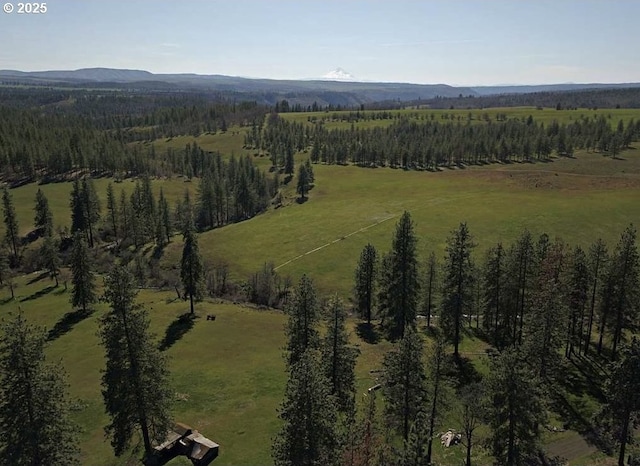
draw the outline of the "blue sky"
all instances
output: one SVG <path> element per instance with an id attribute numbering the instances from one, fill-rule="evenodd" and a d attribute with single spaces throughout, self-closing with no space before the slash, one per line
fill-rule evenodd
<path id="1" fill-rule="evenodd" d="M 640 0 L 525 0 L 491 1 L 487 0 L 409 1 L 306 0 L 146 1 L 49 0 L 46 14 L 34 15 L 0 12 L 0 69 L 38 70 L 95 67 L 142 69 L 158 73 L 194 73 L 290 79 L 319 77 L 340 66 L 361 80 L 468 85 L 527 84 L 570 82 L 640 82 Z"/>

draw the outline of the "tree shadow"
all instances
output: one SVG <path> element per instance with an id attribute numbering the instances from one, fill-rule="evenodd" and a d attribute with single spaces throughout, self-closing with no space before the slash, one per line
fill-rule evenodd
<path id="1" fill-rule="evenodd" d="M 603 451 L 609 451 L 611 447 L 606 438 L 597 426 L 597 413 L 593 412 L 593 404 L 588 403 L 588 397 L 596 401 L 598 406 L 606 400 L 602 388 L 607 376 L 606 370 L 597 359 L 583 356 L 574 355 L 562 367 L 562 374 L 554 378 L 549 388 L 549 396 L 552 409 L 557 413 L 564 424 L 564 428 L 574 430 L 581 434 L 587 442 Z"/>
<path id="2" fill-rule="evenodd" d="M 8 297 L 1 300 L 0 301 L 0 305 L 3 305 L 8 303 L 12 301 L 14 301 L 14 297 L 13 299 L 11 296 Z"/>
<path id="3" fill-rule="evenodd" d="M 451 354 L 447 363 L 448 370 L 446 373 L 448 377 L 456 382 L 456 388 L 460 388 L 473 383 L 482 381 L 482 375 L 478 372 L 473 363 L 469 358 L 461 356 L 456 357 Z"/>
<path id="4" fill-rule="evenodd" d="M 307 202 L 309 198 L 305 196 L 306 197 L 300 198 L 301 197 L 296 198 L 296 203 L 301 204 L 303 204 Z"/>
<path id="5" fill-rule="evenodd" d="M 166 244 L 162 246 L 155 246 L 155 248 L 153 250 L 152 257 L 154 260 L 158 260 L 163 256 Z"/>
<path id="6" fill-rule="evenodd" d="M 573 355 L 571 359 L 567 360 L 562 372 L 562 376 L 557 378 L 557 384 L 567 392 L 579 397 L 587 395 L 602 403 L 606 400 L 602 387 L 607 376 L 606 370 L 596 361 L 586 357 L 577 355 Z"/>
<path id="7" fill-rule="evenodd" d="M 611 446 L 607 440 L 598 431 L 597 427 L 593 425 L 590 419 L 585 416 L 581 411 L 570 402 L 563 390 L 555 388 L 550 390 L 550 407 L 559 417 L 562 420 L 564 428 L 573 430 L 577 432 L 590 444 L 595 446 L 602 451 L 607 452 L 611 451 Z"/>
<path id="8" fill-rule="evenodd" d="M 43 289 L 36 292 L 29 296 L 25 297 L 20 300 L 20 302 L 23 302 L 37 299 L 47 294 L 48 294 L 56 288 L 53 284 L 49 286 L 44 288 Z"/>
<path id="9" fill-rule="evenodd" d="M 90 309 L 84 310 L 81 309 L 73 311 L 67 313 L 55 324 L 53 328 L 49 330 L 47 337 L 47 341 L 52 341 L 71 331 L 76 324 L 89 317 L 93 314 L 94 310 Z"/>
<path id="10" fill-rule="evenodd" d="M 27 283 L 29 285 L 30 285 L 50 276 L 49 272 L 46 272 L 46 271 L 39 274 L 35 277 L 31 278 Z"/>
<path id="11" fill-rule="evenodd" d="M 356 333 L 360 339 L 364 341 L 369 344 L 377 344 L 381 339 L 381 335 L 377 328 L 376 330 L 375 324 L 370 324 L 366 322 L 359 322 L 356 327 Z"/>
<path id="12" fill-rule="evenodd" d="M 185 313 L 177 317 L 168 327 L 165 333 L 165 335 L 159 346 L 160 351 L 164 351 L 168 349 L 193 328 L 196 317 L 189 313 Z"/>

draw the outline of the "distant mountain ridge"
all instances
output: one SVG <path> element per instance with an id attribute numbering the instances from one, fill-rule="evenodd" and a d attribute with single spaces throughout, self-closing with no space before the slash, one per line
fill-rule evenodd
<path id="1" fill-rule="evenodd" d="M 236 77 L 221 75 L 204 75 L 188 73 L 178 74 L 157 74 L 142 70 L 99 68 L 87 68 L 75 70 L 57 70 L 28 72 L 12 70 L 0 70 L 0 82 L 45 85 L 61 85 L 96 88 L 102 83 L 107 87 L 112 86 L 121 89 L 137 89 L 169 91 L 232 92 L 267 103 L 272 103 L 285 98 L 292 103 L 307 106 L 315 102 L 319 105 L 335 105 L 352 106 L 383 101 L 412 101 L 432 99 L 438 97 L 479 96 L 512 93 L 525 93 L 603 88 L 640 87 L 640 83 L 616 84 L 568 84 L 525 86 L 495 86 L 457 87 L 444 84 L 429 84 L 358 82 L 350 74 L 339 68 L 322 79 L 312 80 L 284 80 Z"/>

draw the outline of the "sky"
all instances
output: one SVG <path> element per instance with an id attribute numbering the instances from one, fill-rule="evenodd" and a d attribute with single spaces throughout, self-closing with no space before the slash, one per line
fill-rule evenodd
<path id="1" fill-rule="evenodd" d="M 18 14 L 18 2 L 12 1 L 13 13 L 0 12 L 0 68 L 27 71 L 100 67 L 147 70 L 156 73 L 194 73 L 282 79 L 318 78 L 339 66 L 359 80 L 392 82 L 439 83 L 461 86 L 482 85 L 617 82 L 640 82 L 640 0 L 424 0 L 420 1 L 390 0 L 207 0 L 47 0 L 45 14 Z"/>

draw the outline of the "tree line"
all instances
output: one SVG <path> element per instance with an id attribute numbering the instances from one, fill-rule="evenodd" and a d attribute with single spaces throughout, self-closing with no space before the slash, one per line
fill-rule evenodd
<path id="1" fill-rule="evenodd" d="M 553 154 L 560 156 L 572 156 L 576 150 L 597 151 L 614 157 L 640 137 L 640 121 L 619 122 L 614 129 L 603 115 L 592 117 L 584 116 L 567 124 L 554 121 L 546 126 L 542 123 L 536 123 L 532 116 L 523 119 L 500 117 L 495 122 L 488 118 L 476 121 L 467 120 L 463 122 L 443 123 L 434 118 L 417 121 L 402 117 L 386 127 L 360 128 L 353 125 L 348 129 L 338 129 L 328 130 L 320 123 L 315 124 L 312 129 L 297 122 L 289 122 L 280 118 L 271 118 L 269 124 L 261 136 L 265 141 L 255 139 L 252 132 L 247 137 L 246 144 L 263 147 L 269 151 L 273 160 L 287 159 L 289 153 L 303 148 L 309 150 L 312 163 L 343 164 L 350 163 L 365 167 L 389 166 L 395 168 L 426 170 L 435 170 L 443 166 L 500 162 L 546 160 Z M 275 133 L 271 131 L 271 127 L 279 129 Z M 447 114 L 442 114 L 441 119 L 448 118 Z"/>
<path id="2" fill-rule="evenodd" d="M 26 106 L 10 92 L 24 95 L 20 90 L 8 91 L 4 89 L 2 94 L 10 93 L 0 109 L 0 169 L 6 180 L 55 178 L 74 171 L 125 175 L 187 174 L 184 161 L 156 153 L 154 148 L 131 143 L 185 135 L 197 136 L 204 133 L 226 132 L 229 126 L 247 126 L 263 119 L 268 108 L 252 102 L 237 102 L 223 99 L 211 101 L 187 96 L 177 97 L 138 94 L 88 93 L 61 93 L 52 91 L 41 95 L 37 92 L 25 101 L 30 103 Z"/>
<path id="3" fill-rule="evenodd" d="M 527 230 L 511 246 L 490 248 L 479 266 L 472 255 L 476 245 L 465 222 L 450 233 L 441 263 L 432 253 L 422 268 L 417 257 L 417 240 L 410 214 L 405 212 L 396 226 L 390 251 L 380 256 L 371 244 L 364 248 L 355 273 L 354 304 L 364 321 L 358 331 L 370 337 L 379 329 L 395 344 L 384 356 L 378 384 L 370 388 L 361 403 L 355 403 L 354 369 L 358 351 L 347 339 L 344 305 L 336 297 L 320 303 L 309 277 L 302 277 L 284 311 L 288 314 L 285 362 L 289 376 L 279 413 L 282 424 L 271 451 L 276 465 L 324 464 L 349 465 L 433 465 L 433 439 L 445 420 L 457 422 L 466 452 L 466 465 L 475 464 L 474 447 L 482 442 L 498 465 L 559 464 L 560 459 L 546 458 L 541 446 L 542 432 L 549 424 L 548 407 L 558 395 L 555 386 L 570 357 L 577 365 L 584 364 L 582 356 L 598 357 L 590 327 L 601 320 L 610 344 L 606 356 L 612 360 L 602 387 L 601 408 L 592 421 L 607 447 L 619 446 L 618 464 L 624 465 L 634 417 L 640 410 L 640 344 L 636 338 L 626 339 L 636 331 L 640 284 L 640 265 L 633 226 L 627 227 L 610 255 L 601 240 L 597 240 L 588 253 L 542 234 L 535 242 Z M 486 376 L 474 371 L 458 346 L 467 327 L 472 327 L 493 346 Z M 383 397 L 383 417 L 378 414 L 377 392 Z M 591 316 L 590 308 L 601 310 Z M 611 302 L 619 303 L 613 311 Z"/>

